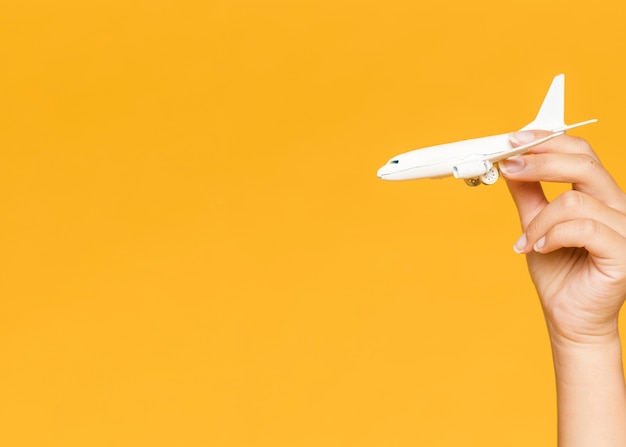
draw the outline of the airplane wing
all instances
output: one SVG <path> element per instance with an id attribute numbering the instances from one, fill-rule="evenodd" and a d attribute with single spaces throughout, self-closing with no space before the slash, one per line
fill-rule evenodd
<path id="1" fill-rule="evenodd" d="M 518 147 L 498 153 L 493 154 L 486 158 L 491 162 L 495 163 L 504 159 L 525 153 L 530 148 L 536 146 L 556 137 L 565 134 L 567 130 L 582 126 L 588 124 L 596 122 L 598 120 L 595 119 L 561 127 L 552 130 L 550 135 Z"/>
<path id="2" fill-rule="evenodd" d="M 509 150 L 498 153 L 493 154 L 486 158 L 491 162 L 494 163 L 517 155 L 520 155 L 528 151 L 532 147 L 536 146 L 556 137 L 565 134 L 565 131 L 561 131 L 559 132 L 553 133 L 547 136 L 529 143 L 513 148 Z"/>

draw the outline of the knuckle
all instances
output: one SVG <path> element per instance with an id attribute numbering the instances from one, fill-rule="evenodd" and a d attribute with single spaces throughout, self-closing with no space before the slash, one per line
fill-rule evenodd
<path id="1" fill-rule="evenodd" d="M 580 137 L 572 137 L 573 142 L 576 147 L 577 152 L 591 156 L 595 158 L 595 153 L 592 148 L 590 144 L 584 139 Z"/>
<path id="2" fill-rule="evenodd" d="M 585 219 L 580 221 L 580 232 L 589 236 L 592 237 L 598 236 L 601 232 L 602 228 L 598 221 L 590 219 Z"/>
<path id="3" fill-rule="evenodd" d="M 549 162 L 548 157 L 543 154 L 533 154 L 526 159 L 526 170 L 535 174 L 543 175 L 543 173 L 549 170 Z"/>
<path id="4" fill-rule="evenodd" d="M 615 197 L 614 202 L 607 204 L 611 207 L 617 210 L 622 214 L 626 214 L 626 195 L 623 191 L 619 190 Z"/>
<path id="5" fill-rule="evenodd" d="M 589 155 L 583 154 L 579 156 L 582 168 L 586 171 L 592 171 L 597 169 L 599 165 L 598 160 Z"/>
<path id="6" fill-rule="evenodd" d="M 558 199 L 560 207 L 566 211 L 571 211 L 576 210 L 583 206 L 585 201 L 585 195 L 575 190 L 569 190 L 562 194 Z"/>

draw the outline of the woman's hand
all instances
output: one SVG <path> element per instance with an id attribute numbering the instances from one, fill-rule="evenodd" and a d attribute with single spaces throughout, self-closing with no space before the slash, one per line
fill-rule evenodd
<path id="1" fill-rule="evenodd" d="M 560 136 L 531 149 L 529 154 L 502 161 L 500 167 L 519 212 L 523 233 L 515 245 L 515 251 L 526 254 L 530 272 L 541 300 L 551 336 L 568 342 L 593 343 L 603 338 L 616 336 L 618 314 L 626 296 L 626 196 L 601 164 L 597 156 L 585 140 L 569 136 Z M 564 193 L 549 204 L 538 181 L 572 183 L 572 190 Z M 517 146 L 550 135 L 544 131 L 525 131 L 512 135 L 511 140 Z"/>
<path id="2" fill-rule="evenodd" d="M 500 165 L 520 215 L 523 233 L 515 245 L 516 252 L 526 253 L 531 275 L 541 300 L 549 329 L 556 375 L 559 447 L 626 447 L 626 391 L 617 322 L 619 312 L 626 295 L 626 197 L 585 141 L 574 137 L 560 136 L 532 148 L 529 154 L 502 161 Z M 571 183 L 573 190 L 563 193 L 549 204 L 538 181 Z M 540 131 L 526 131 L 511 136 L 516 146 L 548 135 Z"/>

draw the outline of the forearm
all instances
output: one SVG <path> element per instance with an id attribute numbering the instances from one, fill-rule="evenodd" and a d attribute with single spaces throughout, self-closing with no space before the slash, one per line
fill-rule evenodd
<path id="1" fill-rule="evenodd" d="M 615 332 L 597 343 L 591 344 L 583 344 L 569 341 L 553 335 L 551 338 L 557 385 L 559 447 L 626 447 L 626 392 L 619 335 Z"/>

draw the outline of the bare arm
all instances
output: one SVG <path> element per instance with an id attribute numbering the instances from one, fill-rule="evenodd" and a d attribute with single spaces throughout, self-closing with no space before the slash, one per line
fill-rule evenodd
<path id="1" fill-rule="evenodd" d="M 526 254 L 530 272 L 540 297 L 550 336 L 556 374 L 560 447 L 626 447 L 626 391 L 618 330 L 618 314 L 626 296 L 626 197 L 602 165 L 594 152 L 584 140 L 567 136 L 562 136 L 534 148 L 530 154 L 501 162 L 501 168 L 519 212 L 524 233 L 514 245 L 517 252 Z M 550 203 L 545 199 L 539 180 L 571 183 L 573 188 Z M 543 131 L 514 134 L 513 142 L 519 144 L 545 136 Z"/>
<path id="2" fill-rule="evenodd" d="M 556 374 L 559 435 L 559 445 L 563 447 L 586 446 L 626 446 L 626 392 L 621 357 L 621 347 L 619 337 L 615 334 L 595 345 L 575 345 L 562 341 L 553 340 L 552 345 Z"/>

